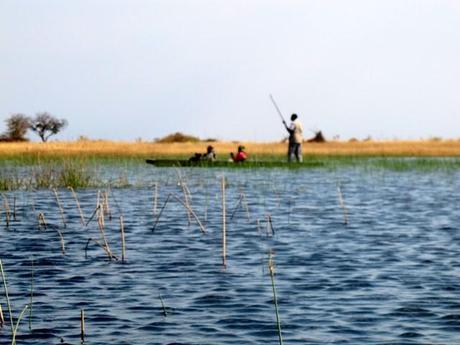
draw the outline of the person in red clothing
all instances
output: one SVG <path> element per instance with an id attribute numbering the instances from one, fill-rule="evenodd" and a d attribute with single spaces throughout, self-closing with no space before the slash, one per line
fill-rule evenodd
<path id="1" fill-rule="evenodd" d="M 237 151 L 236 155 L 233 153 L 230 154 L 234 162 L 244 162 L 247 158 L 248 156 L 246 152 L 244 151 L 245 147 L 243 146 L 239 146 L 238 149 L 238 153 Z"/>

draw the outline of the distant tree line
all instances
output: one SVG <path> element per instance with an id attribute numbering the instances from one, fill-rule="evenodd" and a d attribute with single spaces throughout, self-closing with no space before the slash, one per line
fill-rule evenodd
<path id="1" fill-rule="evenodd" d="M 16 113 L 9 116 L 5 121 L 7 127 L 5 132 L 0 135 L 0 141 L 6 141 L 10 142 L 17 141 L 27 141 L 26 135 L 29 129 L 30 130 L 37 134 L 44 143 L 53 135 L 55 135 L 67 126 L 68 122 L 64 119 L 59 119 L 47 112 L 40 112 L 35 115 L 35 117 L 30 117 L 21 113 Z"/>

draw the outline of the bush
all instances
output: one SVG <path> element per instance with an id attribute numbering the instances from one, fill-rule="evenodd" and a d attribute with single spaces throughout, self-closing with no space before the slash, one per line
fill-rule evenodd
<path id="1" fill-rule="evenodd" d="M 175 132 L 177 133 L 170 134 L 162 138 L 154 140 L 156 141 L 154 142 L 161 143 L 172 143 L 193 142 L 199 142 L 200 138 L 193 136 L 184 134 L 180 132 Z"/>

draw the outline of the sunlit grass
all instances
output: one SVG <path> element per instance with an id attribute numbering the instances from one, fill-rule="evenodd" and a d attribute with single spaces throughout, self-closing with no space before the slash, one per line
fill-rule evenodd
<path id="1" fill-rule="evenodd" d="M 10 143 L 0 143 L 0 158 L 7 159 L 26 164 L 36 162 L 54 160 L 60 158 L 75 158 L 87 160 L 92 158 L 107 159 L 172 158 L 188 158 L 196 152 L 204 153 L 208 144 L 213 145 L 220 160 L 226 160 L 230 152 L 235 151 L 240 144 L 245 146 L 250 158 L 255 159 L 282 159 L 286 156 L 287 144 L 276 142 L 269 143 L 253 142 L 225 142 L 171 143 L 135 142 L 104 141 L 74 141 L 70 142 L 56 142 L 44 143 L 32 142 Z M 337 141 L 317 144 L 313 143 L 304 143 L 303 148 L 303 155 L 325 157 L 348 156 L 389 157 L 401 156 L 420 157 L 460 157 L 460 140 L 428 140 L 426 141 L 379 141 L 357 142 L 341 142 Z"/>

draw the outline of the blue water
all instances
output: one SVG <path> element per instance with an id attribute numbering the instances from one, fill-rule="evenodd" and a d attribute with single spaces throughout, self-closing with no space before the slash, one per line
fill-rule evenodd
<path id="1" fill-rule="evenodd" d="M 20 324 L 17 344 L 59 344 L 62 339 L 71 344 L 80 344 L 79 311 L 84 308 L 86 317 L 86 344 L 278 344 L 272 288 L 268 268 L 268 253 L 272 250 L 276 269 L 275 281 L 280 311 L 282 333 L 285 344 L 460 344 L 460 171 L 400 172 L 346 168 L 335 170 L 240 170 L 192 169 L 180 171 L 191 193 L 190 205 L 207 228 L 204 235 L 193 218 L 190 224 L 184 207 L 175 200 L 167 204 L 154 231 L 153 183 L 159 183 L 157 215 L 169 194 L 173 193 L 183 199 L 184 194 L 175 169 L 148 168 L 130 172 L 130 178 L 140 177 L 149 186 L 110 190 L 109 197 L 112 220 L 105 218 L 108 241 L 114 254 L 120 256 L 119 216 L 124 215 L 128 262 L 109 261 L 101 248 L 91 243 L 85 258 L 85 246 L 89 238 L 100 239 L 97 223 L 93 221 L 86 228 L 82 226 L 72 194 L 67 190 L 58 190 L 64 209 L 66 224 L 65 229 L 53 193 L 49 190 L 7 192 L 9 203 L 16 197 L 17 217 L 7 229 L 3 208 L 0 223 L 0 254 L 7 276 L 9 292 L 15 318 L 29 301 L 30 281 L 33 259 L 34 285 L 32 332 L 28 327 L 28 312 Z M 228 267 L 222 265 L 222 218 L 220 181 L 222 174 L 226 177 Z M 97 189 L 77 190 L 87 220 L 96 206 Z M 6 324 L 0 331 L 0 344 L 11 344 L 11 333 L 3 288 L 1 288 L 0 303 L 4 311 Z M 337 184 L 340 184 L 349 223 L 344 223 L 344 212 L 340 205 Z M 39 231 L 37 214 L 44 212 L 48 227 Z M 245 207 L 234 208 L 243 192 L 248 206 L 249 220 Z M 66 253 L 62 254 L 57 229 L 64 235 Z M 165 301 L 166 317 L 159 296 Z M 269 215 L 272 220 L 272 228 L 267 220 Z"/>

